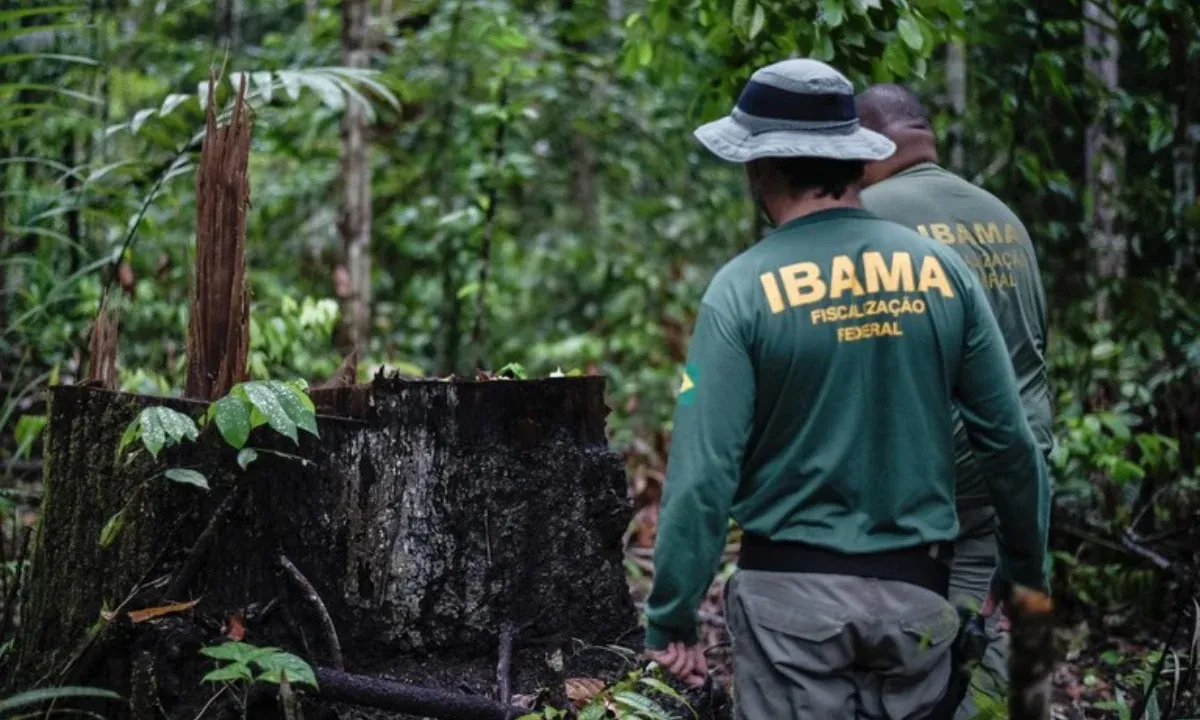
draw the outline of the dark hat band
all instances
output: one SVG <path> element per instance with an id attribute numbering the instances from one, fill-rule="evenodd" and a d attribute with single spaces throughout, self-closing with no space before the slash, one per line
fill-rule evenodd
<path id="1" fill-rule="evenodd" d="M 739 97 L 736 107 L 743 113 L 761 118 L 805 122 L 820 122 L 839 123 L 857 120 L 855 97 L 851 94 L 826 93 L 816 94 L 794 92 L 755 81 L 750 80 Z"/>

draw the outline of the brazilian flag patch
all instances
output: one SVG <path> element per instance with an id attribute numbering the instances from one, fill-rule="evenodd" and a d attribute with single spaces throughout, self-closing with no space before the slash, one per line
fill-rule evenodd
<path id="1" fill-rule="evenodd" d="M 682 406 L 689 406 L 694 403 L 696 394 L 696 384 L 699 378 L 697 369 L 693 364 L 688 364 L 684 369 L 677 393 L 677 397 L 678 403 Z"/>

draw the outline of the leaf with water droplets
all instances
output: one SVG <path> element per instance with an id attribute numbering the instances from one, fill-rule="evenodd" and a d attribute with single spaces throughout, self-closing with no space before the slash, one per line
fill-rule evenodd
<path id="1" fill-rule="evenodd" d="M 303 401 L 303 394 L 295 389 L 279 381 L 268 381 L 268 386 L 274 393 L 280 405 L 291 420 L 295 423 L 298 428 L 318 437 L 319 433 L 315 421 L 315 413 Z"/>
<path id="2" fill-rule="evenodd" d="M 249 408 L 243 399 L 234 395 L 229 395 L 217 401 L 214 405 L 214 415 L 218 429 L 225 441 L 231 446 L 239 449 L 243 447 L 248 439 L 251 427 Z"/>
<path id="3" fill-rule="evenodd" d="M 278 432 L 288 437 L 298 444 L 297 426 L 281 405 L 275 394 L 265 383 L 255 382 L 243 384 L 243 389 L 253 405 L 262 413 L 271 427 Z"/>
<path id="4" fill-rule="evenodd" d="M 166 441 L 166 434 L 155 408 L 147 408 L 140 413 L 139 418 L 143 443 L 152 456 L 156 458 Z"/>
<path id="5" fill-rule="evenodd" d="M 197 426 L 190 416 L 166 407 L 159 407 L 152 409 L 157 414 L 159 421 L 167 436 L 174 444 L 186 439 L 194 441 L 198 436 Z"/>

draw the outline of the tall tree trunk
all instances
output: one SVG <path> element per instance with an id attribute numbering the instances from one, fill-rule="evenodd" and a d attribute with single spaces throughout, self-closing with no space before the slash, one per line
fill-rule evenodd
<path id="1" fill-rule="evenodd" d="M 1090 247 L 1093 259 L 1092 272 L 1094 279 L 1105 285 L 1126 277 L 1127 241 L 1116 226 L 1119 171 L 1124 152 L 1123 144 L 1112 128 L 1111 98 L 1119 89 L 1118 65 L 1119 59 L 1119 41 L 1115 30 L 1110 27 L 1115 11 L 1112 0 L 1088 0 L 1084 6 L 1085 23 L 1084 27 L 1085 61 L 1087 70 L 1103 88 L 1107 97 L 1100 112 L 1087 127 L 1085 146 L 1085 161 L 1087 186 L 1093 206 L 1090 222 Z M 1103 318 L 1109 315 L 1109 293 L 1104 289 L 1097 298 L 1096 316 Z"/>
<path id="2" fill-rule="evenodd" d="M 1184 3 L 1180 8 L 1175 20 L 1176 24 L 1171 33 L 1171 63 L 1176 79 L 1174 111 L 1175 115 L 1175 132 L 1172 151 L 1173 158 L 1174 194 L 1173 209 L 1178 233 L 1175 263 L 1177 273 L 1195 270 L 1197 246 L 1196 231 L 1187 223 L 1186 211 L 1197 202 L 1196 177 L 1197 141 L 1200 130 L 1196 117 L 1198 88 L 1196 82 L 1189 82 L 1195 65 L 1189 60 L 1189 38 L 1195 37 L 1197 28 L 1195 12 Z"/>
<path id="3" fill-rule="evenodd" d="M 371 293 L 371 252 L 370 248 L 371 220 L 370 176 L 367 150 L 365 109 L 356 98 L 348 98 L 342 124 L 341 170 L 343 195 L 339 221 L 339 231 L 343 246 L 349 287 L 343 310 L 343 343 L 347 351 L 364 345 L 369 332 Z M 368 64 L 367 39 L 369 8 L 367 0 L 346 0 L 342 5 L 343 16 L 342 39 L 344 65 L 355 68 L 366 68 Z"/>
<path id="4" fill-rule="evenodd" d="M 954 120 L 949 129 L 949 167 L 954 173 L 962 174 L 965 169 L 964 128 L 964 117 L 966 110 L 967 93 L 966 78 L 966 49 L 963 40 L 956 40 L 947 45 L 946 72 L 947 93 Z"/>

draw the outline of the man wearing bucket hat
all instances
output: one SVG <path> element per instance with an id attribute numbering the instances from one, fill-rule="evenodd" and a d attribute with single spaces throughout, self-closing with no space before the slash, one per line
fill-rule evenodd
<path id="1" fill-rule="evenodd" d="M 1017 377 L 1022 406 L 1045 459 L 1053 449 L 1051 394 L 1046 372 L 1045 355 L 1047 335 L 1045 297 L 1034 249 L 1024 224 L 998 198 L 939 166 L 936 141 L 926 110 L 912 93 L 899 85 L 886 84 L 869 87 L 857 99 L 863 125 L 886 136 L 898 145 L 893 157 L 868 164 L 862 200 L 868 211 L 912 228 L 957 252 L 976 271 L 1003 335 Z M 962 422 L 956 423 L 957 500 L 960 526 L 951 576 L 951 600 L 955 605 L 981 607 L 986 601 L 989 580 L 996 563 L 995 517 L 982 473 L 990 470 L 979 463 L 971 449 Z M 1002 680 L 1007 676 L 1008 637 L 1000 631 L 1001 615 L 989 613 L 987 651 L 973 682 L 975 690 L 993 695 L 1002 694 Z M 967 718 L 975 716 L 973 693 L 965 692 L 957 717 Z"/>
<path id="2" fill-rule="evenodd" d="M 856 190 L 865 163 L 887 159 L 896 149 L 891 141 L 859 126 L 851 84 L 836 70 L 814 60 L 788 60 L 755 71 L 730 116 L 697 129 L 696 137 L 720 159 L 746 164 L 752 194 L 776 229 L 718 271 L 701 302 L 679 391 L 656 546 L 654 586 L 647 603 L 646 649 L 668 670 L 692 685 L 704 682 L 707 668 L 697 635 L 696 612 L 715 572 L 731 514 L 744 532 L 737 572 L 726 587 L 726 617 L 733 640 L 735 702 L 738 718 L 917 718 L 926 717 L 946 691 L 958 615 L 948 602 L 949 556 L 958 528 L 954 495 L 954 403 L 991 472 L 987 478 L 999 522 L 1000 564 L 993 583 L 998 593 L 1011 583 L 1042 587 L 1048 497 L 1044 464 L 1023 414 L 1002 339 L 978 282 L 959 256 L 901 226 L 863 211 Z"/>

